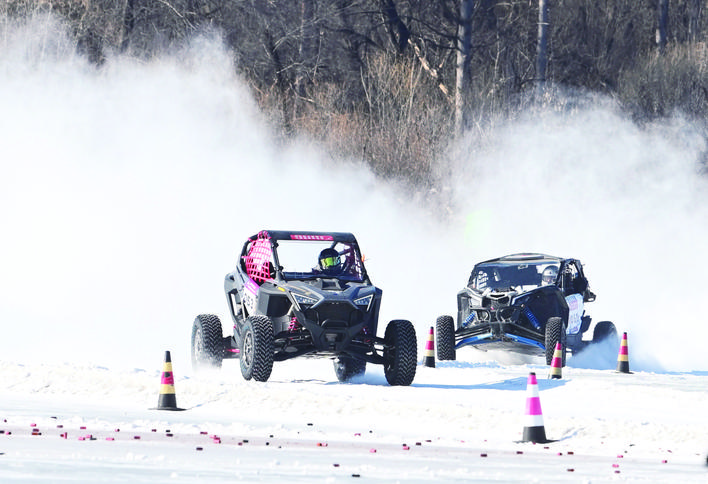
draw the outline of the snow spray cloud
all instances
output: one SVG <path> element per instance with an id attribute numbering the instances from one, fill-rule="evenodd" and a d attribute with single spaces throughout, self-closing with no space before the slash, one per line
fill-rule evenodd
<path id="1" fill-rule="evenodd" d="M 422 342 L 438 314 L 455 314 L 455 293 L 463 286 L 474 262 L 514 251 L 537 251 L 577 257 L 583 261 L 599 301 L 587 308 L 596 319 L 611 319 L 630 334 L 630 359 L 634 369 L 708 369 L 708 363 L 698 346 L 706 332 L 694 304 L 703 295 L 698 274 L 707 264 L 691 251 L 705 238 L 705 198 L 691 169 L 703 142 L 683 121 L 641 130 L 606 106 L 592 106 L 568 115 L 547 113 L 540 119 L 523 119 L 493 131 L 482 150 L 472 138 L 452 158 L 458 184 L 451 189 L 457 202 L 451 224 L 445 226 L 354 162 L 332 164 L 321 150 L 304 142 L 277 144 L 217 36 L 197 37 L 184 51 L 145 63 L 114 56 L 98 71 L 73 54 L 73 43 L 50 18 L 24 26 L 5 26 L 0 39 L 0 158 L 1 162 L 0 319 L 3 325 L 0 358 L 19 361 L 68 362 L 160 369 L 164 350 L 171 350 L 177 374 L 188 372 L 190 324 L 199 312 L 217 313 L 229 327 L 222 281 L 235 262 L 244 238 L 264 228 L 353 231 L 361 242 L 373 281 L 385 290 L 380 323 L 399 317 L 412 320 Z"/>
<path id="2" fill-rule="evenodd" d="M 691 123 L 679 117 L 640 128 L 606 99 L 589 97 L 567 112 L 530 113 L 497 129 L 483 143 L 471 136 L 457 148 L 453 163 L 460 177 L 455 190 L 459 197 L 458 226 L 464 226 L 465 251 L 479 260 L 507 253 L 533 251 L 581 259 L 598 300 L 585 307 L 595 321 L 612 320 L 620 333 L 627 330 L 631 365 L 638 370 L 707 370 L 708 358 L 703 347 L 708 336 L 708 325 L 700 305 L 708 298 L 708 286 L 703 282 L 708 270 L 708 259 L 700 253 L 708 238 L 708 193 L 705 179 L 698 174 L 699 160 L 706 150 L 705 139 Z M 592 361 L 580 360 L 592 366 Z"/>
<path id="3" fill-rule="evenodd" d="M 40 19 L 28 26 L 5 26 L 0 45 L 0 147 L 2 166 L 0 185 L 2 236 L 0 243 L 0 318 L 3 322 L 0 358 L 24 361 L 65 361 L 160 369 L 164 350 L 172 350 L 176 371 L 187 372 L 191 324 L 197 313 L 219 313 L 228 332 L 229 324 L 222 277 L 231 270 L 245 238 L 264 228 L 348 231 L 355 232 L 369 261 L 368 268 L 375 283 L 384 288 L 382 319 L 409 318 L 420 326 L 421 335 L 428 324 L 401 289 L 427 253 L 409 240 L 420 241 L 423 247 L 432 247 L 430 222 L 397 198 L 394 188 L 384 186 L 356 163 L 338 163 L 334 169 L 321 151 L 300 141 L 279 147 L 244 84 L 235 75 L 229 55 L 215 36 L 197 37 L 183 52 L 144 63 L 115 56 L 98 71 L 73 53 L 73 45 L 52 19 Z M 457 280 L 442 293 L 454 300 Z"/>

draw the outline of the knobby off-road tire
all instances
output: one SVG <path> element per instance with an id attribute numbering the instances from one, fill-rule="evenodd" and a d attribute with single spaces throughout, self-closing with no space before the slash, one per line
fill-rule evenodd
<path id="1" fill-rule="evenodd" d="M 344 382 L 348 381 L 354 377 L 365 374 L 366 368 L 366 361 L 346 356 L 339 356 L 333 360 L 335 374 L 340 382 Z"/>
<path id="2" fill-rule="evenodd" d="M 411 322 L 404 320 L 393 320 L 387 326 L 384 338 L 384 371 L 386 379 L 391 386 L 406 386 L 411 384 L 415 376 L 417 364 L 417 340 L 415 330 Z"/>
<path id="3" fill-rule="evenodd" d="M 436 323 L 437 347 L 437 356 L 438 360 L 456 360 L 455 339 L 454 331 L 455 333 L 454 321 L 451 316 L 444 315 L 437 318 Z"/>
<path id="4" fill-rule="evenodd" d="M 274 358 L 273 329 L 273 324 L 270 318 L 258 315 L 247 317 L 244 324 L 240 352 L 240 366 L 243 378 L 248 381 L 252 378 L 257 381 L 263 382 L 267 381 L 271 374 Z"/>
<path id="5" fill-rule="evenodd" d="M 610 346 L 610 344 L 614 347 L 619 347 L 620 342 L 617 330 L 614 324 L 609 321 L 601 321 L 596 324 L 593 333 L 592 344 L 597 344 L 606 341 Z"/>
<path id="6" fill-rule="evenodd" d="M 566 338 L 565 325 L 564 325 L 561 317 L 553 317 L 548 319 L 545 329 L 545 356 L 547 365 L 551 365 L 555 350 L 556 344 L 560 341 L 562 348 L 562 367 L 565 367 L 566 361 Z"/>
<path id="7" fill-rule="evenodd" d="M 193 324 L 191 339 L 191 355 L 192 369 L 196 371 L 209 368 L 220 368 L 222 364 L 224 349 L 222 327 L 220 320 L 217 316 L 208 314 L 203 314 L 197 316 Z"/>

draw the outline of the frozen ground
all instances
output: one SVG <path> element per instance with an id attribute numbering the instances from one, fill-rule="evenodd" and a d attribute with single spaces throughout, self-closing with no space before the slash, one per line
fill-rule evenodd
<path id="1" fill-rule="evenodd" d="M 227 361 L 220 372 L 191 375 L 186 361 L 173 361 L 178 406 L 187 410 L 178 412 L 153 409 L 158 401 L 161 366 L 130 371 L 72 365 L 0 363 L 3 384 L 0 397 L 0 482 L 125 482 L 176 483 L 248 481 L 253 482 L 477 482 L 641 482 L 650 483 L 707 482 L 708 420 L 705 409 L 708 372 L 615 374 L 614 369 L 600 370 L 566 367 L 560 380 L 546 380 L 547 368 L 539 364 L 503 365 L 490 361 L 438 362 L 435 369 L 420 366 L 412 387 L 388 387 L 379 367 L 370 367 L 364 377 L 348 385 L 337 382 L 329 360 L 309 359 L 276 364 L 269 383 L 243 382 L 235 361 Z M 546 444 L 522 443 L 528 372 L 537 372 L 546 436 L 557 441 Z"/>

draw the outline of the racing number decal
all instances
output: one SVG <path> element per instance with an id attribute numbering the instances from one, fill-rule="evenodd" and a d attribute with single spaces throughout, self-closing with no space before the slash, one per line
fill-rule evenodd
<path id="1" fill-rule="evenodd" d="M 258 289 L 258 285 L 252 280 L 250 279 L 245 282 L 244 289 L 245 287 L 243 302 L 247 310 L 248 315 L 255 314 Z"/>
<path id="2" fill-rule="evenodd" d="M 580 330 L 581 324 L 581 318 L 584 312 L 582 295 L 578 294 L 572 294 L 565 298 L 569 308 L 569 312 L 567 334 L 576 334 Z"/>

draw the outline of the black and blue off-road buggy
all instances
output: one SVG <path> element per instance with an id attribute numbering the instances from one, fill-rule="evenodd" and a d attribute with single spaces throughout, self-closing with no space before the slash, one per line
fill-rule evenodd
<path id="1" fill-rule="evenodd" d="M 595 324 L 592 341 L 583 341 L 583 334 L 589 330 L 592 320 L 585 312 L 585 303 L 595 301 L 595 294 L 591 292 L 580 261 L 533 253 L 524 253 L 505 256 L 479 263 L 472 270 L 467 286 L 457 294 L 457 322 L 450 316 L 441 316 L 436 320 L 437 354 L 439 360 L 455 360 L 457 349 L 468 346 L 483 350 L 505 350 L 530 355 L 545 356 L 546 364 L 551 364 L 557 342 L 563 347 L 562 361 L 565 366 L 566 352 L 574 353 L 608 338 L 617 339 L 617 330 L 612 322 L 602 321 Z"/>
<path id="2" fill-rule="evenodd" d="M 216 316 L 207 314 L 198 315 L 192 326 L 192 367 L 213 366 L 220 367 L 224 358 L 239 358 L 242 375 L 247 380 L 267 381 L 271 374 L 273 363 L 301 356 L 323 356 L 333 359 L 336 376 L 341 382 L 364 373 L 367 363 L 383 365 L 386 379 L 390 385 L 410 385 L 415 376 L 417 361 L 417 341 L 413 325 L 407 320 L 393 320 L 388 323 L 383 337 L 377 337 L 378 320 L 382 291 L 372 284 L 366 271 L 356 238 L 350 233 L 283 231 L 260 231 L 245 241 L 234 271 L 226 275 L 224 286 L 233 325 L 233 336 L 223 336 L 221 320 Z"/>

